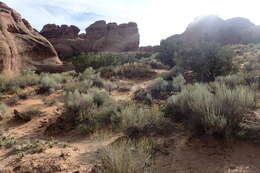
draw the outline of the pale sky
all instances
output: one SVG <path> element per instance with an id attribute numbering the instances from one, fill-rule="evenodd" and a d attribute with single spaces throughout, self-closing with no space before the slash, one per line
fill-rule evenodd
<path id="1" fill-rule="evenodd" d="M 260 25 L 260 0 L 178 0 L 5 0 L 4 2 L 17 11 L 30 22 L 32 26 L 38 30 L 41 30 L 42 26 L 49 23 L 75 25 L 79 27 L 82 31 L 96 20 L 105 20 L 109 22 L 126 23 L 130 21 L 137 22 L 141 38 L 141 46 L 148 45 L 154 45 L 159 44 L 161 39 L 164 39 L 174 34 L 178 34 L 183 32 L 187 26 L 195 17 L 203 15 L 214 14 L 226 19 L 234 17 L 245 17 L 249 19 L 255 24 Z"/>

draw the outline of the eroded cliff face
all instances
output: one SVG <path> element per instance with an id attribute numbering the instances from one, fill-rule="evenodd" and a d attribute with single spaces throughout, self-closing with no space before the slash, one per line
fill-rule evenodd
<path id="1" fill-rule="evenodd" d="M 2 2 L 0 2 L 0 69 L 2 73 L 9 74 L 14 74 L 19 73 L 21 69 L 27 68 L 37 70 L 37 67 L 43 65 L 52 65 L 61 64 L 61 63 L 54 48 L 47 39 L 46 39 L 33 29 L 27 20 L 21 18 L 21 15 L 14 10 L 10 8 Z"/>
<path id="2" fill-rule="evenodd" d="M 104 21 L 98 21 L 86 28 L 85 33 L 79 34 L 79 29 L 75 26 L 71 25 L 71 26 L 64 25 L 60 26 L 53 24 L 48 24 L 43 27 L 41 34 L 49 40 L 53 44 L 59 55 L 63 59 L 64 59 L 80 54 L 81 52 L 98 51 L 109 51 L 113 52 L 134 51 L 138 50 L 139 46 L 139 35 L 138 28 L 136 23 L 131 22 L 127 24 L 122 24 L 118 25 L 115 23 L 108 23 L 108 24 Z"/>

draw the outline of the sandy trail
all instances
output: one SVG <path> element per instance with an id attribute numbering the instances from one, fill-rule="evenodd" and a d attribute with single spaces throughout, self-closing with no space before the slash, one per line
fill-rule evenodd
<path id="1" fill-rule="evenodd" d="M 161 74 L 161 73 L 166 72 L 168 71 L 164 69 L 156 70 L 154 69 L 153 71 L 157 73 L 156 77 L 151 79 L 145 80 L 119 80 L 118 82 L 122 85 L 127 85 L 129 87 L 129 91 L 119 92 L 121 91 L 116 90 L 112 91 L 111 94 L 112 98 L 114 98 L 116 100 L 132 100 L 133 96 L 136 91 L 140 89 L 145 88 L 151 84 L 155 78 Z"/>

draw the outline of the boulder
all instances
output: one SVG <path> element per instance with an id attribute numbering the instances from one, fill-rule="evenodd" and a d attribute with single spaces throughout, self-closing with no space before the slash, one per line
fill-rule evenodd
<path id="1" fill-rule="evenodd" d="M 2 2 L 0 2 L 0 64 L 0 69 L 2 73 L 9 74 L 16 74 L 20 72 L 20 70 L 26 68 L 36 70 L 39 66 L 43 65 L 45 66 L 62 64 L 57 55 L 57 53 L 54 48 L 47 39 L 42 36 L 35 30 L 31 26 L 27 20 L 23 19 L 19 13 L 12 9 Z"/>
<path id="2" fill-rule="evenodd" d="M 126 51 L 134 51 L 138 50 L 139 46 L 139 34 L 137 24 L 132 22 L 126 24 L 122 24 L 118 25 L 115 23 L 107 23 L 103 20 L 96 22 L 85 29 L 85 33 L 79 34 L 79 29 L 74 26 L 69 26 L 65 25 L 59 26 L 52 24 L 45 25 L 40 33 L 49 40 L 53 44 L 59 55 L 62 59 L 66 59 L 79 54 L 82 52 L 99 51 L 121 52 Z"/>

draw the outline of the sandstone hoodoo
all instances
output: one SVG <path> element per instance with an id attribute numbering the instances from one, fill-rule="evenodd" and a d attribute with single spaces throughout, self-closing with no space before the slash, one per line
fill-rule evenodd
<path id="1" fill-rule="evenodd" d="M 56 65 L 61 63 L 54 48 L 47 39 L 46 39 L 33 29 L 27 20 L 22 19 L 21 15 L 14 10 L 10 8 L 2 2 L 0 2 L 0 56 L 0 71 L 6 74 L 11 74 L 18 73 L 22 69 L 31 69 L 36 70 L 42 66 L 48 67 L 50 65 Z"/>
<path id="2" fill-rule="evenodd" d="M 224 20 L 214 15 L 206 16 L 196 18 L 191 24 L 189 24 L 185 32 L 181 34 L 172 36 L 166 39 L 166 41 L 182 40 L 190 42 L 203 41 L 214 41 L 219 43 L 223 45 L 228 44 L 239 44 L 256 43 L 260 42 L 260 27 L 255 25 L 249 20 L 245 18 L 238 17 L 229 19 L 228 20 Z"/>
<path id="3" fill-rule="evenodd" d="M 98 21 L 86 28 L 85 33 L 79 34 L 79 29 L 75 26 L 70 26 L 64 25 L 60 26 L 53 24 L 49 24 L 44 26 L 41 32 L 41 34 L 49 40 L 53 44 L 59 55 L 63 59 L 64 59 L 80 54 L 81 52 L 98 51 L 109 51 L 113 52 L 134 51 L 138 50 L 139 46 L 139 34 L 137 24 L 132 22 L 125 24 L 107 23 L 104 21 Z"/>

